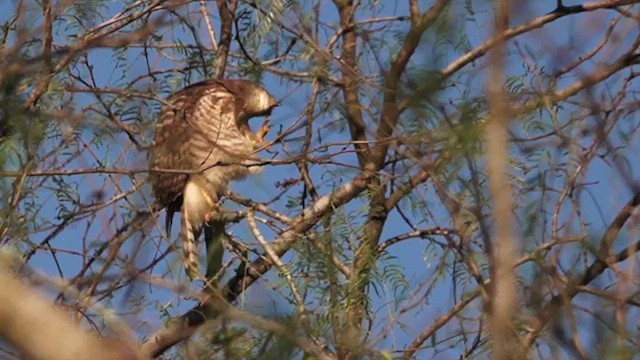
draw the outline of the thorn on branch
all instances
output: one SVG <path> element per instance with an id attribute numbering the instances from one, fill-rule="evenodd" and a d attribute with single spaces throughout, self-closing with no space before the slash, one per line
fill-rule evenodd
<path id="1" fill-rule="evenodd" d="M 583 5 L 581 5 L 565 6 L 562 2 L 562 0 L 557 0 L 557 5 L 555 9 L 545 15 L 564 15 L 586 11 L 586 10 Z"/>

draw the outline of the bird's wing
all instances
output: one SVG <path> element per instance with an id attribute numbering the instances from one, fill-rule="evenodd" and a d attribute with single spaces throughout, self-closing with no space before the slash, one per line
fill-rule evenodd
<path id="1" fill-rule="evenodd" d="M 197 108 L 198 103 L 206 91 L 212 87 L 219 86 L 214 83 L 202 82 L 183 89 L 172 96 L 162 110 L 156 127 L 154 142 L 150 152 L 150 167 L 154 169 L 177 170 L 191 170 L 198 165 L 193 162 L 190 148 L 190 143 L 193 132 L 193 128 L 189 121 Z M 167 209 L 165 228 L 168 236 L 170 236 L 173 214 L 180 209 L 182 202 L 182 194 L 188 180 L 188 175 L 183 173 L 156 172 L 151 174 L 150 180 L 155 198 L 159 204 Z"/>
<path id="2" fill-rule="evenodd" d="M 151 180 L 154 195 L 159 204 L 168 208 L 165 227 L 169 235 L 174 213 L 182 209 L 181 237 L 185 254 L 185 264 L 188 275 L 192 279 L 200 275 L 197 239 L 202 229 L 205 214 L 212 210 L 220 195 L 230 180 L 237 177 L 245 169 L 235 170 L 226 166 L 215 167 L 215 164 L 237 162 L 245 150 L 245 140 L 237 126 L 238 109 L 243 107 L 237 100 L 244 97 L 235 93 L 238 89 L 234 82 L 217 81 L 213 80 L 194 84 L 176 93 L 162 111 L 156 129 L 155 141 L 150 153 L 150 166 L 156 169 L 189 170 L 203 170 L 205 173 L 193 174 L 162 172 L 153 173 Z M 213 244 L 206 243 L 208 248 L 221 249 L 221 244 L 215 244 L 224 234 L 224 224 L 221 225 L 222 234 L 208 234 L 205 240 Z M 220 262 L 222 257 L 214 250 L 213 262 Z M 213 268 L 219 268 L 216 264 Z"/>

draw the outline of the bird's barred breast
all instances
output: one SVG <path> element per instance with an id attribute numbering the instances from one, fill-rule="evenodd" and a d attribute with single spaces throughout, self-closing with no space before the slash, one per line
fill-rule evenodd
<path id="1" fill-rule="evenodd" d="M 235 118 L 234 99 L 229 93 L 217 91 L 211 91 L 200 99 L 191 121 L 196 128 L 190 141 L 190 151 L 196 162 L 195 166 L 203 170 L 207 179 L 213 187 L 224 188 L 230 181 L 243 178 L 249 174 L 248 167 L 235 165 L 245 160 L 253 148 L 248 147 L 246 139 L 237 126 Z"/>

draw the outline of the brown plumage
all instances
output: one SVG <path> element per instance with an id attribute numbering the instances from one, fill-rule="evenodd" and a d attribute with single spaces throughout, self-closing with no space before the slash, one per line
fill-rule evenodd
<path id="1" fill-rule="evenodd" d="M 156 127 L 154 143 L 150 152 L 150 168 L 157 169 L 198 171 L 193 174 L 158 172 L 152 172 L 150 178 L 153 194 L 159 204 L 167 208 L 166 230 L 169 235 L 173 214 L 182 208 L 182 220 L 181 233 L 187 273 L 192 279 L 200 275 L 198 254 L 196 241 L 202 229 L 206 215 L 217 208 L 217 202 L 231 180 L 238 180 L 259 169 L 255 164 L 256 152 L 263 144 L 263 137 L 269 129 L 265 126 L 256 134 L 249 129 L 248 120 L 253 117 L 269 115 L 277 102 L 267 91 L 251 82 L 243 80 L 210 80 L 191 85 L 173 95 L 163 109 Z M 224 226 L 217 225 L 213 231 L 222 230 L 223 234 L 204 234 L 221 238 L 224 234 Z M 215 246 L 221 250 L 222 246 L 219 241 Z M 221 260 L 221 251 L 215 258 Z"/>

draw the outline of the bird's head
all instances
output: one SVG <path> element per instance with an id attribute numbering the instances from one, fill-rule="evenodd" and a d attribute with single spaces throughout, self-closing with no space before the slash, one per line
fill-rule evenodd
<path id="1" fill-rule="evenodd" d="M 278 102 L 271 94 L 261 87 L 254 84 L 250 83 L 244 96 L 244 106 L 243 111 L 248 117 L 263 116 L 269 116 L 274 108 L 278 106 Z"/>
<path id="2" fill-rule="evenodd" d="M 279 105 L 278 101 L 266 90 L 253 82 L 245 80 L 224 80 L 219 82 L 232 93 L 237 101 L 235 107 L 237 124 L 242 133 L 248 134 L 251 133 L 248 122 L 252 117 L 269 116 L 274 108 Z M 268 124 L 269 119 L 265 120 Z"/>
<path id="3" fill-rule="evenodd" d="M 279 105 L 278 101 L 266 90 L 253 82 L 245 80 L 227 79 L 218 82 L 222 85 L 236 98 L 236 110 L 238 117 L 239 123 L 246 123 L 251 117 L 266 116 L 270 115 L 273 109 Z"/>

